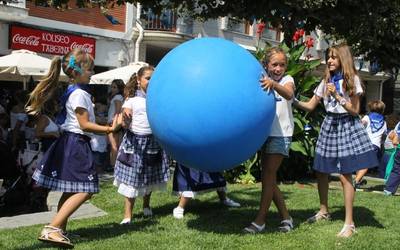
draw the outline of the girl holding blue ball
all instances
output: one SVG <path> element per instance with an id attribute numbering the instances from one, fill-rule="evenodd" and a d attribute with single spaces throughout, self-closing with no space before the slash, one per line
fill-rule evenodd
<path id="1" fill-rule="evenodd" d="M 327 114 L 321 126 L 319 137 L 317 142 L 313 167 L 316 172 L 318 184 L 318 190 L 320 202 L 320 208 L 317 213 L 308 219 L 309 223 L 330 219 L 328 207 L 328 190 L 329 186 L 328 179 L 329 174 L 334 173 L 339 173 L 341 182 L 343 189 L 345 209 L 345 219 L 343 229 L 336 235 L 339 237 L 350 237 L 356 232 L 353 217 L 353 204 L 355 192 L 352 180 L 352 173 L 364 168 L 371 168 L 379 165 L 377 157 L 372 143 L 367 133 L 358 116 L 360 107 L 360 97 L 363 93 L 361 82 L 354 65 L 353 57 L 348 46 L 343 44 L 329 48 L 327 56 L 325 76 L 317 88 L 315 89 L 313 97 L 307 102 L 295 101 L 295 106 L 306 111 L 313 111 L 323 98 Z"/>
<path id="2" fill-rule="evenodd" d="M 54 143 L 46 151 L 40 164 L 36 169 L 32 177 L 39 186 L 52 190 L 63 192 L 58 204 L 58 209 L 56 214 L 49 225 L 44 226 L 38 239 L 42 241 L 55 244 L 61 247 L 74 247 L 66 235 L 67 222 L 70 216 L 87 200 L 95 193 L 99 192 L 99 181 L 93 161 L 90 140 L 94 133 L 108 134 L 119 129 L 115 121 L 111 126 L 102 126 L 95 123 L 95 118 L 91 96 L 88 91 L 88 84 L 93 73 L 94 61 L 91 55 L 80 49 L 76 49 L 66 54 L 62 59 L 58 56 L 53 59 L 48 75 L 44 77 L 31 93 L 27 108 L 28 113 L 35 115 L 43 111 L 44 105 L 51 97 L 58 86 L 58 81 L 61 69 L 70 79 L 71 84 L 61 98 L 62 111 L 57 117 L 57 122 L 61 125 L 62 133 Z"/>
<path id="3" fill-rule="evenodd" d="M 292 110 L 292 101 L 295 87 L 293 78 L 285 73 L 287 66 L 287 58 L 284 50 L 278 47 L 274 47 L 265 52 L 265 65 L 268 75 L 263 77 L 260 81 L 263 89 L 268 92 L 273 91 L 276 101 L 276 111 L 270 135 L 262 148 L 262 191 L 259 210 L 255 219 L 248 227 L 244 228 L 244 233 L 258 233 L 265 230 L 265 220 L 272 201 L 275 203 L 283 219 L 278 229 L 282 232 L 290 232 L 293 228 L 293 221 L 289 214 L 284 201 L 283 196 L 277 184 L 276 180 L 277 172 L 284 157 L 288 157 L 294 126 Z"/>
<path id="4" fill-rule="evenodd" d="M 146 66 L 139 69 L 139 71 L 131 77 L 124 90 L 125 97 L 127 98 L 123 105 L 123 114 L 118 119 L 127 130 L 120 146 L 116 161 L 114 172 L 114 185 L 118 187 L 118 192 L 125 197 L 125 201 L 124 218 L 120 224 L 130 224 L 131 220 L 134 203 L 137 197 L 143 197 L 143 212 L 144 216 L 152 216 L 152 211 L 150 207 L 150 199 L 152 191 L 159 190 L 166 190 L 167 182 L 169 179 L 169 170 L 168 157 L 156 141 L 153 135 L 147 118 L 146 103 L 146 96 L 148 84 L 152 75 L 154 68 L 150 66 Z"/>

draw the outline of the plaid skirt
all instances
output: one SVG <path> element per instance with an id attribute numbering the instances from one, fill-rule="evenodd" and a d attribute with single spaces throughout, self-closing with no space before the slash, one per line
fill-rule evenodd
<path id="1" fill-rule="evenodd" d="M 56 191 L 71 193 L 78 193 L 82 192 L 87 193 L 95 193 L 99 192 L 98 177 L 93 162 L 92 153 L 90 145 L 90 138 L 85 135 L 68 132 L 64 132 L 49 148 L 45 153 L 39 165 L 36 169 L 32 177 L 36 182 L 37 185 Z"/>
<path id="2" fill-rule="evenodd" d="M 372 143 L 368 135 L 359 118 L 346 113 L 344 114 L 340 114 L 328 113 L 323 122 L 321 128 L 316 147 L 316 151 L 314 161 L 314 169 L 319 172 L 326 173 L 332 173 L 349 174 L 361 169 L 370 168 L 375 167 L 379 165 L 378 159 Z"/>
<path id="3" fill-rule="evenodd" d="M 149 135 L 139 135 L 135 134 L 130 131 L 127 131 L 124 136 L 119 149 L 114 171 L 115 183 L 121 183 L 139 189 L 148 189 L 149 186 L 160 186 L 160 184 L 165 183 L 169 180 L 170 175 L 169 170 L 169 159 L 164 150 L 160 146 L 151 134 Z"/>

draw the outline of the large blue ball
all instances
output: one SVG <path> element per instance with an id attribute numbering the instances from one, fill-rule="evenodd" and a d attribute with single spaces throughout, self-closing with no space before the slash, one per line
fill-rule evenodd
<path id="1" fill-rule="evenodd" d="M 265 72 L 263 68 L 253 55 L 246 50 L 232 42 L 217 38 L 201 38 L 186 42 L 175 48 L 166 55 L 157 66 L 150 81 L 147 94 L 147 113 L 150 125 L 154 135 L 166 152 L 179 162 L 190 167 L 205 171 L 215 172 L 235 167 L 250 157 L 262 146 L 269 134 L 272 122 L 275 115 L 275 96 L 262 90 L 259 80 Z"/>

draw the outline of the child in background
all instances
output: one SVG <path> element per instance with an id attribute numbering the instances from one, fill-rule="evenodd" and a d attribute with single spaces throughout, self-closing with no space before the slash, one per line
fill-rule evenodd
<path id="1" fill-rule="evenodd" d="M 173 216 L 177 219 L 182 219 L 184 216 L 184 211 L 187 204 L 189 203 L 190 199 L 194 199 L 199 193 L 204 192 L 216 191 L 219 197 L 221 203 L 229 207 L 240 207 L 240 204 L 230 199 L 226 195 L 226 182 L 224 178 L 221 173 L 211 173 L 188 168 L 180 164 L 176 164 L 173 180 L 173 191 L 178 194 L 180 198 L 178 206 L 173 210 Z"/>
<path id="2" fill-rule="evenodd" d="M 123 93 L 125 85 L 121 79 L 114 79 L 111 84 L 110 89 L 110 100 L 108 112 L 107 119 L 108 124 L 111 125 L 116 115 L 120 114 L 123 101 Z M 108 167 L 112 169 L 114 167 L 118 149 L 120 144 L 121 136 L 121 132 L 117 130 L 117 132 L 109 134 L 108 137 L 110 148 L 110 167 Z"/>
<path id="3" fill-rule="evenodd" d="M 127 84 L 124 91 L 126 100 L 122 107 L 123 113 L 119 120 L 123 117 L 123 125 L 127 129 L 119 149 L 114 170 L 114 185 L 118 187 L 118 193 L 124 196 L 125 200 L 124 217 L 120 224 L 130 224 L 132 216 L 133 207 L 137 197 L 143 197 L 143 212 L 144 216 L 152 216 L 152 211 L 150 205 L 150 198 L 153 191 L 158 190 L 166 190 L 167 183 L 170 175 L 168 157 L 156 141 L 153 135 L 147 118 L 146 103 L 146 95 L 147 87 L 154 69 L 153 67 L 147 66 L 140 68 L 137 74 L 133 75 Z"/>
<path id="4" fill-rule="evenodd" d="M 107 158 L 108 149 L 107 151 L 107 136 L 104 134 L 94 134 L 91 140 L 91 145 L 93 156 L 94 163 L 98 174 L 102 174 L 108 165 Z M 96 123 L 103 125 L 107 125 L 107 106 L 105 100 L 101 100 L 101 96 L 94 104 L 94 108 Z"/>
<path id="5" fill-rule="evenodd" d="M 392 140 L 393 144 L 397 149 L 393 154 L 394 154 L 393 165 L 386 173 L 388 173 L 387 181 L 386 181 L 384 190 L 384 194 L 388 196 L 391 196 L 395 194 L 400 184 L 400 150 L 398 149 L 400 138 L 399 131 L 396 130 L 396 132 L 389 135 L 391 140 Z M 398 127 L 399 123 L 396 127 Z"/>
<path id="6" fill-rule="evenodd" d="M 387 130 L 384 144 L 383 145 L 385 150 L 384 150 L 381 161 L 379 167 L 379 178 L 384 178 L 386 182 L 392 168 L 391 168 L 393 164 L 389 167 L 389 161 L 391 156 L 394 152 L 396 149 L 392 142 L 390 134 L 394 133 L 397 124 L 399 120 L 398 116 L 394 114 L 390 114 L 392 115 L 387 115 L 385 119 L 386 120 Z"/>
<path id="7" fill-rule="evenodd" d="M 372 143 L 379 162 L 381 161 L 382 155 L 381 145 L 383 144 L 385 133 L 386 135 L 387 128 L 384 115 L 385 105 L 381 100 L 375 100 L 368 103 L 369 114 L 364 116 L 361 121 L 367 131 L 369 137 Z M 368 171 L 368 169 L 361 169 L 357 171 L 356 176 L 354 182 L 354 187 L 357 189 L 368 182 L 363 178 Z"/>

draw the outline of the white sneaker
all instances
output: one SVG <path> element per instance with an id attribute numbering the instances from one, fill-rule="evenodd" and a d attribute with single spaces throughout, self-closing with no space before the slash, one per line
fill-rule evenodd
<path id="1" fill-rule="evenodd" d="M 241 204 L 232 200 L 228 198 L 227 198 L 221 202 L 223 203 L 223 204 L 229 207 L 240 207 L 241 205 Z"/>
<path id="2" fill-rule="evenodd" d="M 182 219 L 184 216 L 184 209 L 178 206 L 177 207 L 173 209 L 173 214 L 174 218 L 178 219 Z"/>
<path id="3" fill-rule="evenodd" d="M 145 217 L 152 217 L 153 215 L 152 209 L 149 207 L 147 207 L 143 209 L 143 213 Z"/>
<path id="4" fill-rule="evenodd" d="M 124 218 L 120 223 L 120 225 L 127 225 L 131 223 L 131 219 L 129 218 Z"/>

